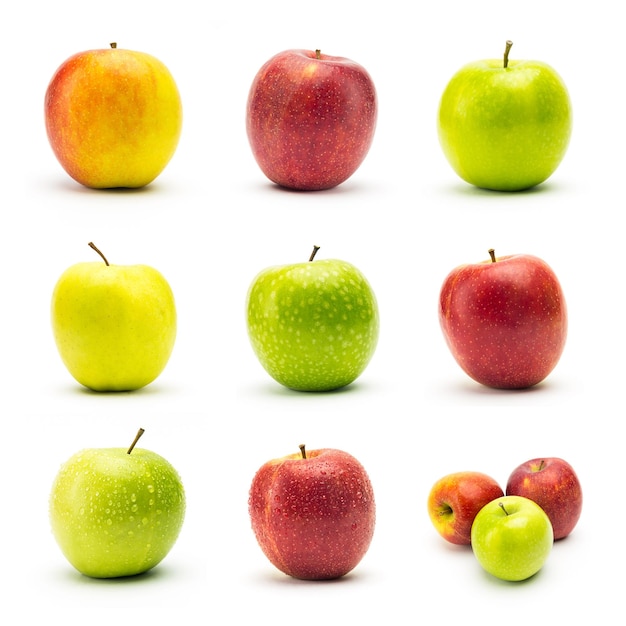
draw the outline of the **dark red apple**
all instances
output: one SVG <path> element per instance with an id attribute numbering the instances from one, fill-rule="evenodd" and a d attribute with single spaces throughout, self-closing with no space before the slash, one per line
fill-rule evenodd
<path id="1" fill-rule="evenodd" d="M 449 272 L 442 286 L 439 299 L 439 320 L 446 342 L 458 364 L 471 378 L 484 385 L 495 388 L 512 389 L 528 388 L 544 380 L 557 364 L 564 349 L 567 333 L 567 310 L 562 288 L 553 270 L 542 259 L 526 254 L 510 255 L 496 258 L 494 251 L 489 249 L 491 260 L 462 265 Z"/>
<path id="2" fill-rule="evenodd" d="M 373 490 L 368 476 L 362 465 L 348 453 L 334 449 L 319 449 L 306 452 L 302 445 L 301 452 L 269 461 L 262 466 L 254 476 L 249 495 L 249 512 L 254 533 L 261 548 L 271 563 L 282 572 L 296 578 L 314 580 L 335 579 L 348 573 L 359 563 L 367 551 L 373 536 L 375 521 L 375 504 Z"/>
<path id="3" fill-rule="evenodd" d="M 547 514 L 552 524 L 555 540 L 561 539 L 570 534 L 576 525 L 581 515 L 583 498 L 581 485 L 578 477 L 572 466 L 563 459 L 556 457 L 544 457 L 530 460 L 523 463 L 513 470 L 507 482 L 506 489 L 506 494 L 523 496 L 536 502 Z"/>
<path id="4" fill-rule="evenodd" d="M 427 501 L 427 510 L 434 527 L 443 538 L 451 543 L 461 545 L 469 545 L 471 541 L 471 527 L 476 515 L 484 505 L 504 495 L 504 491 L 495 479 L 483 473 L 474 471 L 459 471 L 442 477 L 434 483 L 429 493 Z"/>
<path id="5" fill-rule="evenodd" d="M 254 157 L 264 174 L 273 182 L 284 187 L 299 190 L 320 190 L 335 187 L 350 177 L 362 163 L 372 144 L 377 118 L 377 96 L 372 79 L 363 67 L 347 58 L 332 56 L 316 51 L 293 49 L 276 54 L 261 67 L 253 81 L 248 97 L 246 119 L 247 133 Z"/>

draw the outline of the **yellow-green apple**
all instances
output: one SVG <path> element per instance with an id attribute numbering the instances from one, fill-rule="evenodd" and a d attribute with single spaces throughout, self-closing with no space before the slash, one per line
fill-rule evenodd
<path id="1" fill-rule="evenodd" d="M 255 277 L 248 291 L 246 308 L 248 333 L 254 351 L 263 367 L 276 381 L 289 388 L 302 391 L 325 391 L 343 387 L 351 383 L 364 371 L 375 351 L 379 332 L 379 315 L 377 301 L 369 283 L 363 274 L 352 264 L 342 260 L 333 259 L 315 260 L 315 255 L 319 247 L 315 246 L 309 261 L 266 268 Z"/>
<path id="2" fill-rule="evenodd" d="M 127 265 L 110 264 L 100 251 L 91 242 L 89 245 L 101 255 L 102 261 L 77 263 L 65 270 L 54 287 L 51 305 L 51 319 L 54 338 L 63 362 L 73 377 L 81 384 L 95 391 L 129 391 L 141 388 L 155 380 L 165 368 L 174 347 L 177 327 L 177 317 L 173 291 L 161 272 L 150 266 L 141 264 Z"/>
<path id="3" fill-rule="evenodd" d="M 506 494 L 524 496 L 536 502 L 546 512 L 552 524 L 555 540 L 561 539 L 569 535 L 576 525 L 581 515 L 583 499 L 581 485 L 578 477 L 572 466 L 566 461 L 557 457 L 543 457 L 529 460 L 521 464 L 511 472 L 506 485 Z"/>
<path id="4" fill-rule="evenodd" d="M 52 485 L 49 502 L 49 515 L 53 534 L 63 554 L 78 571 L 87 576 L 97 578 L 107 578 L 131 576 L 143 573 L 159 564 L 170 551 L 178 537 L 184 521 L 186 505 L 185 493 L 179 474 L 166 459 L 152 451 L 134 447 L 143 430 L 141 429 L 130 448 L 90 448 L 79 451 L 63 463 Z"/>
<path id="5" fill-rule="evenodd" d="M 347 58 L 328 55 L 316 50 L 291 49 L 278 53 L 266 62 L 257 73 L 250 88 L 247 104 L 246 121 L 247 133 L 254 157 L 263 173 L 273 182 L 284 187 L 299 190 L 320 190 L 334 187 L 345 181 L 358 169 L 371 147 L 377 120 L 377 96 L 372 78 L 362 66 Z"/>
<path id="6" fill-rule="evenodd" d="M 531 500 L 520 496 L 503 496 L 485 505 L 477 514 L 471 529 L 471 544 L 473 552 L 481 566 L 489 573 L 498 578 L 509 581 L 519 581 L 527 579 L 536 574 L 544 565 L 553 547 L 553 531 L 549 518 L 540 506 Z"/>
<path id="7" fill-rule="evenodd" d="M 153 181 L 162 171 L 173 156 L 178 144 L 182 127 L 182 104 L 177 86 L 168 68 L 155 57 L 147 53 L 122 49 L 112 43 L 110 48 L 89 50 L 75 54 L 62 63 L 53 76 L 46 91 L 44 106 L 46 128 L 49 141 L 56 158 L 71 177 L 83 185 L 93 188 L 143 187 Z"/>
<path id="8" fill-rule="evenodd" d="M 503 191 L 516 191 L 536 186 L 552 175 L 562 161 L 568 147 L 572 129 L 572 108 L 568 91 L 562 79 L 554 69 L 544 62 L 524 60 L 508 60 L 511 42 L 507 42 L 504 58 L 477 61 L 465 65 L 451 78 L 441 97 L 438 113 L 438 133 L 443 152 L 454 170 L 466 182 L 482 188 Z"/>
<path id="9" fill-rule="evenodd" d="M 519 254 L 497 257 L 491 248 L 490 260 L 458 266 L 449 273 L 442 286 L 439 298 L 439 321 L 447 344 L 460 367 L 477 382 L 493 388 L 510 389 L 528 388 L 544 380 L 557 364 L 564 349 L 567 333 L 567 311 L 564 295 L 558 278 L 545 261 L 533 255 Z"/>
<path id="10" fill-rule="evenodd" d="M 259 545 L 271 563 L 283 573 L 299 579 L 318 580 L 334 579 L 345 575 L 357 566 L 368 550 L 374 533 L 376 513 L 374 495 L 370 480 L 363 466 L 352 455 L 337 449 L 320 449 L 307 451 L 300 445 L 301 452 L 268 461 L 259 468 L 253 479 L 249 495 L 249 512 L 252 528 Z"/>
<path id="11" fill-rule="evenodd" d="M 469 545 L 471 541 L 471 528 L 475 517 L 481 508 L 489 502 L 504 495 L 503 489 L 494 478 L 481 472 L 473 471 L 458 471 L 442 477 L 434 483 L 429 493 L 427 501 L 427 508 L 430 519 L 438 533 L 446 540 L 451 543 L 461 545 Z"/>

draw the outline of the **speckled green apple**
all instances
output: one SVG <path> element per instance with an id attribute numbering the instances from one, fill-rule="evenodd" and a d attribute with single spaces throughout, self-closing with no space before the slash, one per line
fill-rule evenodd
<path id="1" fill-rule="evenodd" d="M 511 42 L 507 42 L 504 58 L 472 62 L 461 68 L 447 84 L 440 101 L 437 121 L 440 144 L 447 159 L 457 174 L 467 182 L 481 188 L 503 191 L 518 191 L 538 185 L 552 175 L 566 154 L 572 130 L 572 107 L 568 91 L 561 77 L 551 66 L 539 61 L 508 60 Z"/>
<path id="2" fill-rule="evenodd" d="M 364 467 L 356 458 L 342 450 L 324 448 L 308 451 L 301 445 L 301 452 L 270 460 L 262 465 L 254 476 L 249 493 L 249 512 L 253 531 L 261 549 L 272 564 L 282 572 L 296 578 L 308 580 L 325 580 L 338 578 L 347 574 L 359 564 L 367 552 L 373 538 L 376 516 L 376 509 L 372 484 Z"/>
<path id="3" fill-rule="evenodd" d="M 168 282 L 159 271 L 148 265 L 111 265 L 94 245 L 90 244 L 102 257 L 102 261 L 77 263 L 64 271 L 54 287 L 51 305 L 51 317 L 54 339 L 63 362 L 73 377 L 81 384 L 95 391 L 132 391 L 151 383 L 160 375 L 169 360 L 176 339 L 177 317 L 173 292 Z"/>
<path id="4" fill-rule="evenodd" d="M 481 566 L 490 574 L 503 580 L 512 581 L 519 581 L 527 579 L 534 575 L 543 567 L 551 552 L 553 544 L 553 530 L 549 517 L 539 505 L 530 499 L 521 496 L 505 495 L 486 504 L 477 514 L 471 527 L 471 544 L 473 552 Z"/>
<path id="5" fill-rule="evenodd" d="M 154 567 L 164 559 L 176 542 L 184 521 L 186 505 L 185 493 L 179 474 L 167 460 L 154 452 L 134 447 L 143 430 L 142 428 L 130 448 L 89 448 L 76 453 L 62 465 L 53 483 L 49 503 L 49 513 L 52 532 L 64 556 L 81 574 L 96 578 L 126 577 L 143 573 Z"/>
<path id="6" fill-rule="evenodd" d="M 289 388 L 302 391 L 326 391 L 341 388 L 355 381 L 364 371 L 375 351 L 379 332 L 379 315 L 377 302 L 373 290 L 364 275 L 352 264 L 342 260 L 333 259 L 315 260 L 316 246 L 309 261 L 267 268 L 254 278 L 247 295 L 247 328 L 252 347 L 262 366 L 276 381 Z"/>
<path id="7" fill-rule="evenodd" d="M 163 63 L 150 54 L 119 48 L 114 43 L 109 48 L 89 50 L 75 54 L 62 63 L 51 79 L 45 94 L 44 109 L 47 136 L 56 158 L 68 174 L 79 183 L 91 188 L 142 187 L 153 181 L 162 171 L 173 156 L 179 141 L 182 128 L 182 103 L 174 78 Z"/>

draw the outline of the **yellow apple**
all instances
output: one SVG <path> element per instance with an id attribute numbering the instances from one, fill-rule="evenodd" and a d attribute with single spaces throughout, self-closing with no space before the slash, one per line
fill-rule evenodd
<path id="1" fill-rule="evenodd" d="M 138 389 L 154 381 L 166 366 L 175 343 L 177 319 L 174 297 L 170 285 L 159 271 L 147 265 L 111 265 L 97 248 L 89 243 L 102 257 L 103 262 L 81 262 L 70 267 L 60 276 L 52 294 L 51 318 L 54 337 L 60 356 L 72 376 L 81 384 L 95 391 L 129 391 Z"/>
<path id="2" fill-rule="evenodd" d="M 46 91 L 44 107 L 47 134 L 54 154 L 67 173 L 79 183 L 92 188 L 138 188 L 149 184 L 160 174 L 172 157 L 178 144 L 182 127 L 182 104 L 177 86 L 170 72 L 162 62 L 147 53 L 117 48 L 114 43 L 110 48 L 90 50 L 75 54 L 62 63 L 53 76 Z"/>

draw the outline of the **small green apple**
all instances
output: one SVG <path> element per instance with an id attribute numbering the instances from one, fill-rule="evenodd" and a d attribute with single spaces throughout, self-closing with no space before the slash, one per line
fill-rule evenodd
<path id="1" fill-rule="evenodd" d="M 87 262 L 74 264 L 60 276 L 52 294 L 51 315 L 53 333 L 59 353 L 67 369 L 79 383 L 95 391 L 129 391 L 143 387 L 157 378 L 167 364 L 175 343 L 177 318 L 174 297 L 169 284 L 160 272 L 148 265 L 110 265 L 102 253 L 91 243 L 89 245 L 100 254 L 104 262 Z"/>
<path id="2" fill-rule="evenodd" d="M 572 127 L 572 108 L 567 88 L 558 73 L 551 66 L 539 61 L 509 61 L 508 56 L 512 43 L 508 40 L 503 60 L 483 60 L 467 64 L 454 75 L 443 92 L 438 111 L 438 130 L 441 147 L 451 166 L 463 180 L 478 187 L 502 191 L 516 191 L 536 186 L 552 175 L 564 157 L 569 143 Z"/>
<path id="3" fill-rule="evenodd" d="M 527 498 L 520 496 L 503 496 L 488 503 L 477 514 L 471 527 L 471 544 L 473 552 L 482 567 L 489 573 L 498 578 L 509 581 L 520 581 L 531 577 L 542 568 L 550 553 L 554 542 L 552 525 L 547 515 L 539 505 Z"/>
<path id="4" fill-rule="evenodd" d="M 166 556 L 177 540 L 184 520 L 186 504 L 184 488 L 177 472 L 167 460 L 151 451 L 134 447 L 143 432 L 141 428 L 130 448 L 95 448 L 82 450 L 74 455 L 62 465 L 53 483 L 49 504 L 49 513 L 53 535 L 66 558 L 78 571 L 87 576 L 97 578 L 125 577 L 140 574 L 154 567 Z"/>
<path id="5" fill-rule="evenodd" d="M 289 388 L 302 391 L 326 391 L 340 388 L 352 383 L 365 369 L 376 348 L 379 331 L 379 313 L 376 299 L 370 284 L 360 271 L 350 263 L 338 259 L 313 260 L 319 247 L 315 246 L 308 262 L 271 267 L 260 272 L 253 281 L 247 295 L 247 328 L 253 349 L 261 364 L 276 381 Z"/>

